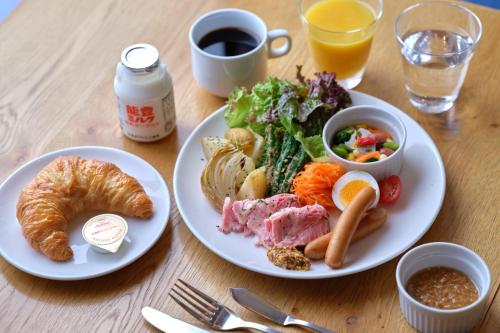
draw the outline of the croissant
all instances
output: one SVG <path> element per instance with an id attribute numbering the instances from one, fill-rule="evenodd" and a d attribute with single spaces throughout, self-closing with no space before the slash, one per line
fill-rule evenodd
<path id="1" fill-rule="evenodd" d="M 103 210 L 143 218 L 149 218 L 153 212 L 152 202 L 138 181 L 134 178 L 122 172 L 118 167 L 111 163 L 90 159 L 83 159 L 77 156 L 64 156 L 57 158 L 43 168 L 29 184 L 25 186 L 21 192 L 17 205 L 17 217 L 22 229 L 24 236 L 33 248 L 55 261 L 66 261 L 73 257 L 73 252 L 68 243 L 67 225 L 70 220 L 76 215 L 89 210 Z"/>

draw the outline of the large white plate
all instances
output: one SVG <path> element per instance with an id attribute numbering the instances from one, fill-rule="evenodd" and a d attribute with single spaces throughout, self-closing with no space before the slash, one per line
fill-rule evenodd
<path id="1" fill-rule="evenodd" d="M 109 147 L 95 147 L 89 146 L 64 149 L 46 154 L 29 162 L 10 175 L 0 187 L 0 253 L 4 259 L 16 267 L 32 275 L 55 280 L 81 280 L 104 275 L 117 270 L 133 262 L 150 249 L 162 234 L 167 224 L 170 210 L 170 202 L 168 189 L 161 175 L 148 163 L 142 159 L 130 153 Z M 128 223 L 128 234 L 118 252 L 114 254 L 100 254 L 92 250 L 82 237 L 81 231 L 84 221 L 97 213 L 91 213 L 80 216 L 69 224 L 70 245 L 74 253 L 74 257 L 66 262 L 55 262 L 31 248 L 23 236 L 16 215 L 16 205 L 21 189 L 46 165 L 55 158 L 64 155 L 77 155 L 83 158 L 91 158 L 111 162 L 118 166 L 121 170 L 137 179 L 150 197 L 154 206 L 154 214 L 152 218 L 145 220 L 124 216 Z"/>
<path id="2" fill-rule="evenodd" d="M 441 207 L 445 192 L 445 173 L 443 163 L 438 150 L 429 135 L 411 118 L 395 107 L 374 97 L 355 91 L 350 91 L 354 105 L 371 105 L 381 107 L 399 116 L 407 128 L 407 138 L 404 165 L 400 176 L 402 180 L 402 195 L 395 205 L 388 208 L 388 223 L 382 228 L 368 237 L 355 243 L 349 248 L 344 267 L 336 270 L 331 269 L 321 261 L 314 262 L 310 271 L 306 272 L 288 271 L 275 266 L 267 260 L 265 248 L 253 246 L 252 237 L 246 238 L 241 234 L 233 233 L 226 235 L 216 230 L 222 216 L 214 210 L 202 193 L 199 180 L 205 162 L 200 140 L 204 136 L 222 135 L 227 128 L 223 117 L 224 107 L 220 109 L 203 121 L 193 132 L 187 140 L 179 154 L 174 173 L 174 194 L 178 208 L 185 222 L 195 236 L 212 251 L 234 264 L 253 271 L 273 276 L 301 279 L 309 279 L 338 277 L 363 271 L 385 263 L 405 251 L 424 235 L 431 226 Z"/>

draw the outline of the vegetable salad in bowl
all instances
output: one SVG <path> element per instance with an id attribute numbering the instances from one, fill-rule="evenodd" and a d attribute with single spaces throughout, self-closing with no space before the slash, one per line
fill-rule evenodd
<path id="1" fill-rule="evenodd" d="M 351 161 L 363 163 L 375 162 L 386 158 L 394 153 L 400 147 L 397 143 L 393 141 L 392 135 L 388 132 L 380 130 L 365 124 L 359 124 L 354 126 L 349 126 L 338 131 L 334 135 L 331 148 L 334 153 L 340 157 Z"/>

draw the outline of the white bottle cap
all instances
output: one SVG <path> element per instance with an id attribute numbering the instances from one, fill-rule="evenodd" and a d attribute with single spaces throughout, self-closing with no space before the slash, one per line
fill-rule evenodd
<path id="1" fill-rule="evenodd" d="M 148 44 L 135 44 L 128 47 L 122 52 L 121 57 L 121 62 L 125 67 L 133 72 L 138 73 L 152 72 L 156 68 L 159 66 L 159 53 L 157 49 L 153 46 Z"/>
<path id="2" fill-rule="evenodd" d="M 95 251 L 102 253 L 116 253 L 123 241 L 128 231 L 128 226 L 126 221 L 120 216 L 113 214 L 102 214 L 94 217 L 87 221 L 84 225 L 82 231 L 83 238 L 88 242 Z"/>

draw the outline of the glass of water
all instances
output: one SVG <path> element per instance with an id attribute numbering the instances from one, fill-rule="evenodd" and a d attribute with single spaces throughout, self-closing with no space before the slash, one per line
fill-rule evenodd
<path id="1" fill-rule="evenodd" d="M 443 1 L 429 1 L 413 5 L 402 12 L 396 20 L 394 30 L 401 51 L 405 81 L 405 87 L 409 94 L 411 104 L 422 111 L 430 113 L 438 113 L 443 112 L 451 108 L 458 96 L 466 75 L 469 63 L 482 33 L 481 22 L 473 12 L 455 2 Z"/>

